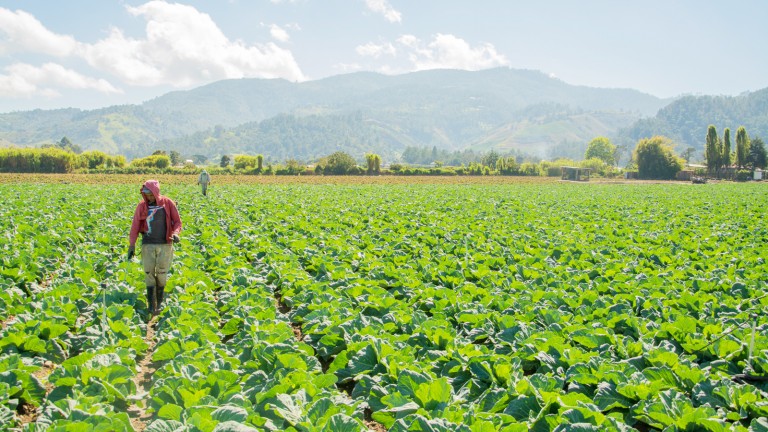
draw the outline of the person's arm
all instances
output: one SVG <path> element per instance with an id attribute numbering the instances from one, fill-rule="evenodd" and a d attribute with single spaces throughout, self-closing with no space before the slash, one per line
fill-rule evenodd
<path id="1" fill-rule="evenodd" d="M 181 232 L 182 228 L 182 222 L 175 203 L 171 200 L 169 200 L 169 204 L 171 224 L 172 228 L 171 235 L 177 235 Z"/>
<path id="2" fill-rule="evenodd" d="M 134 247 L 136 243 L 138 237 L 140 225 L 140 214 L 141 202 L 137 207 L 134 214 L 130 230 L 129 239 L 129 246 Z"/>

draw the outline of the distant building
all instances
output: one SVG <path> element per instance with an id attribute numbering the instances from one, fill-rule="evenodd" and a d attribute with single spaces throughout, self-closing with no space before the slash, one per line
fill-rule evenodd
<path id="1" fill-rule="evenodd" d="M 677 180 L 686 181 L 691 181 L 694 175 L 694 171 L 692 170 L 682 170 L 676 173 L 676 178 Z"/>
<path id="2" fill-rule="evenodd" d="M 590 168 L 573 167 L 563 166 L 561 169 L 561 180 L 578 181 L 589 181 L 591 170 Z"/>

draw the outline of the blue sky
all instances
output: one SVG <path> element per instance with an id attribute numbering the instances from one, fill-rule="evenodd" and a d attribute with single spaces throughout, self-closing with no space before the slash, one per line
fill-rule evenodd
<path id="1" fill-rule="evenodd" d="M 439 68 L 475 70 L 497 67 L 538 70 L 574 85 L 636 89 L 662 98 L 688 94 L 735 95 L 768 87 L 768 54 L 762 45 L 768 40 L 768 1 L 762 0 L 525 0 L 193 0 L 176 3 L 159 0 L 0 0 L 0 112 L 71 107 L 87 109 L 126 103 L 139 103 L 173 90 L 185 90 L 226 78 L 280 78 L 302 82 L 361 70 L 393 74 Z"/>

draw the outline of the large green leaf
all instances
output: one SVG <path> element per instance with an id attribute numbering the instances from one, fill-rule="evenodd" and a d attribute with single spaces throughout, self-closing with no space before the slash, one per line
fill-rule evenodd
<path id="1" fill-rule="evenodd" d="M 525 421 L 538 416 L 542 408 L 542 407 L 534 396 L 527 396 L 521 395 L 510 401 L 504 411 L 505 414 L 509 414 L 519 421 Z"/>
<path id="2" fill-rule="evenodd" d="M 224 406 L 215 410 L 212 414 L 212 418 L 218 421 L 223 422 L 231 421 L 243 423 L 247 419 L 248 415 L 247 411 L 241 407 L 228 406 Z"/>
<path id="3" fill-rule="evenodd" d="M 173 404 L 169 403 L 163 405 L 158 411 L 157 415 L 161 418 L 171 420 L 180 421 L 182 416 L 183 411 L 183 407 Z"/>
<path id="4" fill-rule="evenodd" d="M 452 398 L 452 387 L 448 382 L 447 378 L 443 377 L 427 383 L 423 383 L 419 385 L 414 395 L 419 404 L 426 410 L 431 411 L 443 408 Z"/>
<path id="5" fill-rule="evenodd" d="M 634 405 L 634 401 L 627 398 L 620 394 L 616 389 L 616 385 L 606 382 L 602 382 L 598 384 L 594 397 L 594 402 L 603 412 L 616 408 L 620 408 L 624 409 L 629 408 Z"/>
<path id="6" fill-rule="evenodd" d="M 280 394 L 270 406 L 273 411 L 281 418 L 288 422 L 290 424 L 297 424 L 303 422 L 305 419 L 304 405 L 306 401 L 299 396 L 295 398 L 290 395 L 284 394 Z"/>
<path id="7" fill-rule="evenodd" d="M 234 421 L 226 421 L 216 425 L 212 432 L 259 432 L 259 429 L 254 428 Z"/>
<path id="8" fill-rule="evenodd" d="M 185 432 L 189 429 L 178 421 L 166 420 L 159 419 L 152 422 L 144 429 L 147 432 Z"/>
<path id="9" fill-rule="evenodd" d="M 323 432 L 360 432 L 368 429 L 360 422 L 360 421 L 343 414 L 337 414 L 332 416 L 326 425 L 320 430 Z"/>

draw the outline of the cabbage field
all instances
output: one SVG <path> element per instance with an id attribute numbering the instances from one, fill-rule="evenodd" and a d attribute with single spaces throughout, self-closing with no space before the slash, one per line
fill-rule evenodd
<path id="1" fill-rule="evenodd" d="M 169 280 L 167 304 L 157 317 L 148 321 L 140 260 L 125 261 L 128 233 L 141 179 L 120 184 L 0 183 L 0 261 L 0 422 L 5 430 L 46 431 L 468 431 L 768 431 L 768 266 L 766 260 L 768 185 L 761 183 L 672 184 L 522 183 L 491 184 L 375 183 L 213 184 L 206 198 L 194 184 L 161 183 L 162 192 L 177 201 L 184 226 Z"/>

